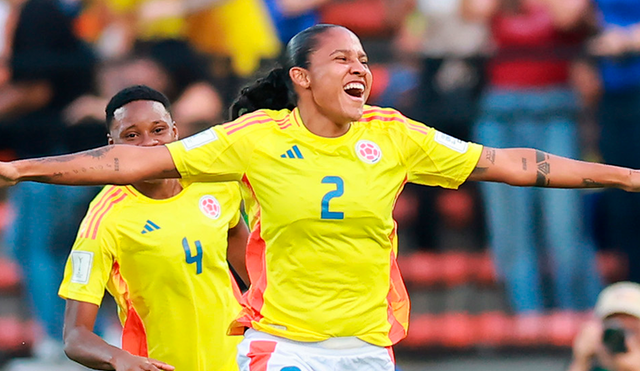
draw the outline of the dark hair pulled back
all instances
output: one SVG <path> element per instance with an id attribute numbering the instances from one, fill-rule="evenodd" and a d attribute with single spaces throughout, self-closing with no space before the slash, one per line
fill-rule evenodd
<path id="1" fill-rule="evenodd" d="M 282 60 L 281 65 L 271 70 L 267 76 L 242 89 L 239 95 L 232 104 L 229 110 L 231 121 L 245 114 L 261 109 L 271 109 L 275 110 L 296 108 L 297 97 L 293 88 L 293 84 L 289 76 L 289 70 L 294 67 L 309 68 L 309 55 L 315 50 L 318 43 L 318 36 L 331 28 L 342 27 L 330 24 L 318 24 L 304 30 L 295 35 L 287 44 Z"/>

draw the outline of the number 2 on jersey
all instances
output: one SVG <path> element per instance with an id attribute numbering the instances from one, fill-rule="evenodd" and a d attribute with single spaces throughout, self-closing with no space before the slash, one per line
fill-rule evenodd
<path id="1" fill-rule="evenodd" d="M 327 176 L 322 179 L 322 184 L 335 184 L 337 189 L 327 192 L 322 199 L 321 206 L 321 219 L 329 219 L 340 220 L 344 219 L 344 212 L 329 211 L 329 203 L 331 199 L 342 196 L 344 193 L 344 183 L 342 177 L 332 176 Z"/>
<path id="2" fill-rule="evenodd" d="M 195 240 L 196 254 L 197 255 L 193 256 L 187 239 L 186 237 L 182 239 L 182 244 L 185 252 L 186 260 L 186 264 L 191 264 L 196 263 L 196 274 L 202 273 L 202 261 L 203 255 L 202 246 L 199 240 Z"/>

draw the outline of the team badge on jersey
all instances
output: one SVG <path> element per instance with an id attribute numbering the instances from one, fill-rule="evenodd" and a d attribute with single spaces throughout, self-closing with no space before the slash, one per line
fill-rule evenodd
<path id="1" fill-rule="evenodd" d="M 214 197 L 210 195 L 205 195 L 200 198 L 199 203 L 199 207 L 203 214 L 208 217 L 212 219 L 218 219 L 221 214 L 221 207 L 219 201 Z"/>
<path id="2" fill-rule="evenodd" d="M 356 143 L 355 149 L 357 155 L 364 163 L 374 164 L 378 162 L 382 157 L 382 153 L 380 147 L 375 143 L 371 141 L 365 140 L 361 140 Z"/>

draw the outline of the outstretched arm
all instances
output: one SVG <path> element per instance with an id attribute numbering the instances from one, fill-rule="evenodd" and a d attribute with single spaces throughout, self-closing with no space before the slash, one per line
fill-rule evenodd
<path id="1" fill-rule="evenodd" d="M 12 185 L 21 181 L 34 181 L 44 183 L 72 185 L 129 184 L 143 180 L 158 178 L 179 178 L 180 176 L 171 157 L 169 150 L 164 146 L 145 147 L 126 145 L 110 145 L 99 148 L 67 155 L 37 158 L 6 163 L 0 163 L 0 186 Z"/>
<path id="2" fill-rule="evenodd" d="M 629 191 L 640 191 L 640 171 L 627 168 L 575 160 L 549 154 L 539 150 L 522 148 L 506 149 L 500 149 L 485 147 L 478 163 L 468 179 L 476 181 L 485 181 L 500 182 L 516 186 L 531 186 L 555 188 L 595 188 L 612 187 L 619 188 Z"/>
<path id="3" fill-rule="evenodd" d="M 175 367 L 153 359 L 133 355 L 121 349 L 110 345 L 92 331 L 99 307 L 91 303 L 72 300 L 67 300 L 64 322 L 64 351 L 69 358 L 85 366 L 98 370 L 137 371 L 148 370 L 155 371 L 162 370 L 173 371 Z"/>

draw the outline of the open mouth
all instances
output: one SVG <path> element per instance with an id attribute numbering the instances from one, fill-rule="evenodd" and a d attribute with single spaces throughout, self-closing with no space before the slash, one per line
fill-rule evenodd
<path id="1" fill-rule="evenodd" d="M 363 83 L 352 82 L 344 86 L 344 91 L 349 95 L 356 98 L 362 98 L 364 94 L 365 90 L 365 87 Z"/>

